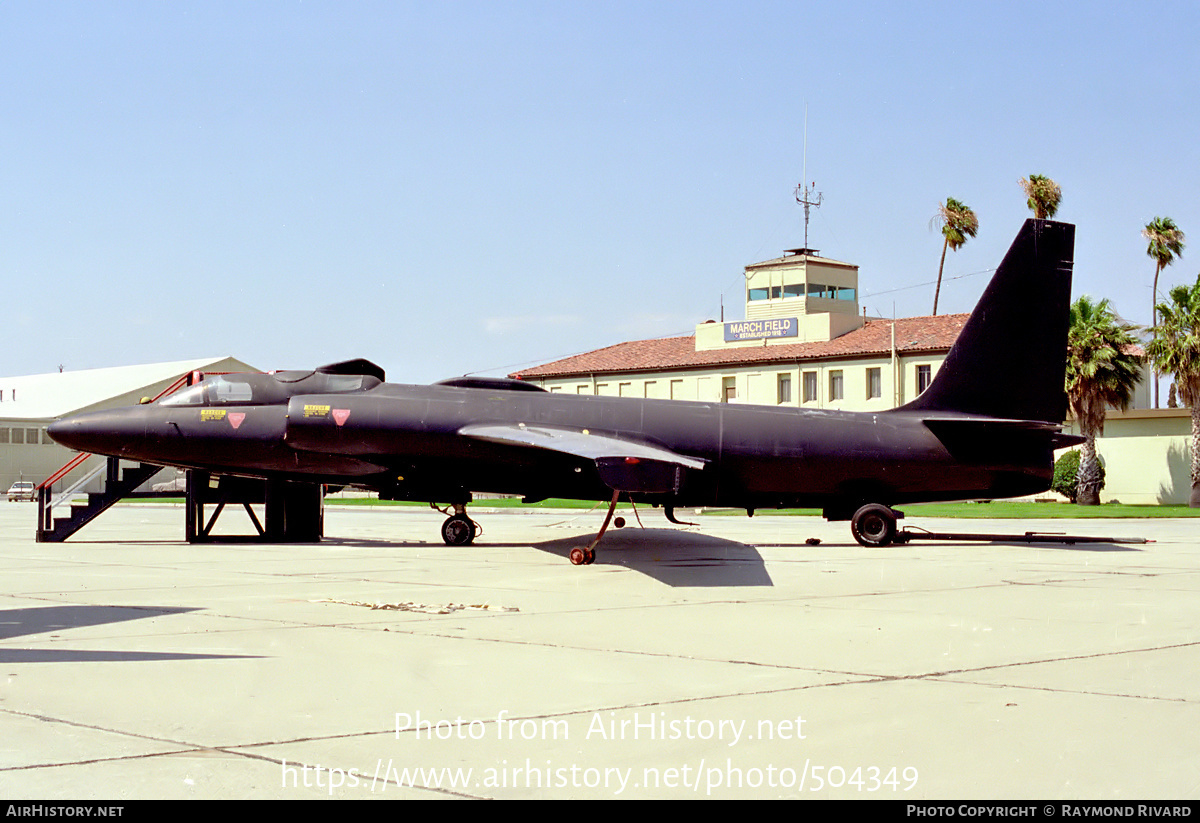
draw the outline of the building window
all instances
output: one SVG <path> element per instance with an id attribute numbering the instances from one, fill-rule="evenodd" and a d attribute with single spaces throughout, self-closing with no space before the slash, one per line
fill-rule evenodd
<path id="1" fill-rule="evenodd" d="M 867 399 L 882 398 L 882 377 L 880 368 L 867 368 Z"/>
<path id="2" fill-rule="evenodd" d="M 843 372 L 840 370 L 832 370 L 829 374 L 829 399 L 832 401 L 839 401 L 843 399 Z"/>
<path id="3" fill-rule="evenodd" d="M 728 403 L 736 401 L 737 394 L 736 391 L 736 377 L 726 377 L 722 379 L 722 402 Z"/>
<path id="4" fill-rule="evenodd" d="M 803 372 L 802 376 L 803 382 L 803 402 L 815 402 L 817 399 L 817 373 L 813 371 L 811 372 Z"/>
<path id="5" fill-rule="evenodd" d="M 927 389 L 931 382 L 931 365 L 918 365 L 916 368 L 917 391 L 918 395 L 922 393 Z"/>
<path id="6" fill-rule="evenodd" d="M 780 404 L 790 403 L 792 400 L 792 386 L 791 375 L 787 374 L 780 374 L 778 377 L 778 398 L 777 402 Z"/>
<path id="7" fill-rule="evenodd" d="M 809 283 L 807 287 L 807 296 L 811 298 L 816 298 L 851 301 L 855 300 L 856 295 L 856 291 L 854 287 Z"/>
<path id="8" fill-rule="evenodd" d="M 683 394 L 683 380 L 671 380 L 669 386 L 669 397 L 673 400 L 680 400 L 684 399 Z"/>

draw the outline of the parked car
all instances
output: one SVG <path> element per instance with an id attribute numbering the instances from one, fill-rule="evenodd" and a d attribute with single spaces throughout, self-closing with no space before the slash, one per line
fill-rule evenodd
<path id="1" fill-rule="evenodd" d="M 8 501 L 11 502 L 22 500 L 32 501 L 36 500 L 37 494 L 35 484 L 29 481 L 17 481 L 9 488 L 7 493 Z"/>
<path id="2" fill-rule="evenodd" d="M 186 476 L 182 471 L 178 471 L 176 477 L 168 481 L 153 484 L 150 489 L 156 493 L 181 493 L 186 492 Z"/>

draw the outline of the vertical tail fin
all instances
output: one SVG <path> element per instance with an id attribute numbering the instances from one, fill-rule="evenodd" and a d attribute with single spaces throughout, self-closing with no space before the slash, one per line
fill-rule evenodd
<path id="1" fill-rule="evenodd" d="M 1062 423 L 1067 403 L 1064 390 L 1066 352 L 1075 226 L 1067 223 L 1027 219 L 927 391 L 901 409 L 920 411 L 950 411 L 1004 418 Z"/>

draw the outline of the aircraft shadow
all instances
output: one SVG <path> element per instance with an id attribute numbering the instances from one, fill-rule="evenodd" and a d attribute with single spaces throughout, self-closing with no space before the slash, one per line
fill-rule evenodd
<path id="1" fill-rule="evenodd" d="M 595 566 L 618 565 L 638 571 L 671 586 L 704 587 L 739 586 L 772 586 L 773 582 L 758 551 L 752 546 L 705 534 L 672 529 L 628 528 L 608 531 L 596 550 Z M 564 563 L 569 563 L 568 555 L 573 547 L 587 544 L 591 538 L 591 534 L 533 543 L 533 548 L 561 557 Z"/>
<path id="2" fill-rule="evenodd" d="M 51 606 L 0 610 L 0 642 L 24 636 L 71 630 L 84 627 L 111 624 L 132 620 L 190 612 L 198 609 L 177 607 L 145 608 L 109 606 Z M 63 662 L 103 662 L 234 658 L 249 657 L 245 655 L 221 655 L 145 652 L 95 651 L 67 649 L 49 649 L 7 648 L 0 645 L 0 663 Z"/>

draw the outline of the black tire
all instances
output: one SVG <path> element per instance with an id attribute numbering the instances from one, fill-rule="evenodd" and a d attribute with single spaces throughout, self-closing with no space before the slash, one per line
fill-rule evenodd
<path id="1" fill-rule="evenodd" d="M 446 544 L 455 546 L 468 545 L 474 540 L 476 533 L 476 528 L 474 524 L 467 516 L 455 515 L 444 521 L 441 530 L 443 539 Z"/>
<path id="2" fill-rule="evenodd" d="M 897 534 L 897 519 L 895 514 L 889 507 L 879 504 L 867 504 L 858 509 L 851 521 L 851 531 L 857 542 L 864 546 L 885 546 L 894 542 Z"/>

